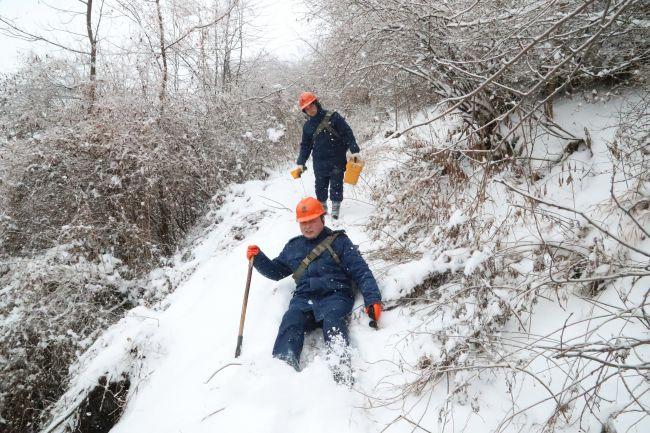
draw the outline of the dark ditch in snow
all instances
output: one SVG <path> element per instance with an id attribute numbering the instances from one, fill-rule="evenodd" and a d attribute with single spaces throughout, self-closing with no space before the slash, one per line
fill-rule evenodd
<path id="1" fill-rule="evenodd" d="M 98 384 L 88 395 L 80 407 L 79 412 L 78 424 L 73 433 L 108 433 L 118 422 L 122 414 L 126 404 L 126 400 L 131 383 L 129 379 L 124 377 L 119 382 L 108 382 L 107 378 L 104 376 L 99 379 Z"/>

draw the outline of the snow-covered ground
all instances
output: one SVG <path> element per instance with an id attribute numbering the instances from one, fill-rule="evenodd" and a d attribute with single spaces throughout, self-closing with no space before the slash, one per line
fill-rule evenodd
<path id="1" fill-rule="evenodd" d="M 253 273 L 241 357 L 234 358 L 247 266 L 245 251 L 248 244 L 256 244 L 271 257 L 278 254 L 288 239 L 300 233 L 292 209 L 303 196 L 313 194 L 313 171 L 308 171 L 301 180 L 293 180 L 287 170 L 280 170 L 264 181 L 253 181 L 231 187 L 220 207 L 208 215 L 206 224 L 194 234 L 192 245 L 175 258 L 175 267 L 157 275 L 161 284 L 167 278 L 183 279 L 178 288 L 157 305 L 137 307 L 99 339 L 73 369 L 74 385 L 59 406 L 69 406 L 84 389 L 92 388 L 100 375 L 128 373 L 132 380 L 128 404 L 113 433 L 292 432 L 465 432 L 475 433 L 492 431 L 501 425 L 507 431 L 541 431 L 550 413 L 556 409 L 556 400 L 547 394 L 562 378 L 542 357 L 531 361 L 530 368 L 539 370 L 539 379 L 520 380 L 513 389 L 506 373 L 486 371 L 449 402 L 448 394 L 474 373 L 464 372 L 437 379 L 421 393 L 404 394 L 401 386 L 416 379 L 420 373 L 412 368 L 424 354 L 435 359 L 441 345 L 432 336 L 441 323 L 427 321 L 427 308 L 397 307 L 383 313 L 378 331 L 370 328 L 361 308 L 354 309 L 350 325 L 356 383 L 352 389 L 335 383 L 328 368 L 320 332 L 309 335 L 302 356 L 303 371 L 299 372 L 270 356 L 278 325 L 291 297 L 293 279 L 275 282 Z M 371 260 L 386 302 L 391 305 L 406 290 L 423 281 L 433 269 L 474 272 L 489 255 L 489 251 L 456 251 L 463 260 L 447 262 L 426 254 L 415 261 L 398 265 Z M 529 335 L 551 335 L 569 318 L 592 318 L 598 309 L 589 301 L 569 294 L 563 299 L 540 299 L 530 322 Z M 366 220 L 375 209 L 366 187 L 347 187 L 340 221 L 326 221 L 330 227 L 344 228 L 363 253 L 377 247 L 363 230 Z M 368 178 L 377 177 L 400 157 L 399 145 L 365 145 L 369 162 L 365 174 Z M 589 126 L 594 143 L 608 139 L 607 124 L 598 118 L 588 119 L 575 103 L 556 109 L 569 125 L 575 119 Z M 584 208 L 608 196 L 601 183 L 585 184 L 585 192 L 563 190 L 575 196 L 575 206 Z M 556 423 L 555 430 L 600 432 L 601 424 L 588 414 L 583 422 Z M 619 302 L 617 286 L 604 291 L 598 300 L 610 306 Z M 583 151 L 572 156 L 596 168 L 605 163 Z M 517 409 L 540 402 L 520 417 L 515 417 L 511 423 L 499 424 Z M 602 401 L 601 412 L 614 412 L 622 404 L 615 399 Z M 565 200 L 561 189 L 549 183 L 547 199 Z M 587 321 L 569 331 L 577 336 L 598 323 Z M 649 417 L 629 431 L 650 431 Z M 634 297 L 647 292 L 648 278 L 639 282 Z M 619 324 L 613 322 L 597 331 L 615 333 Z M 453 214 L 449 225 L 464 223 L 464 216 Z M 503 331 L 516 333 L 517 323 L 507 323 Z M 629 334 L 642 333 L 644 328 L 630 324 Z M 522 273 L 533 264 L 523 261 L 517 265 Z M 633 425 L 632 419 L 620 423 L 618 428 Z M 598 111 L 591 106 L 587 117 Z"/>
<path id="2" fill-rule="evenodd" d="M 253 274 L 241 357 L 235 361 L 234 355 L 247 267 L 245 249 L 248 244 L 256 243 L 269 255 L 277 255 L 288 239 L 300 233 L 292 210 L 307 190 L 313 189 L 313 178 L 309 171 L 300 181 L 293 180 L 287 172 L 279 172 L 265 182 L 255 181 L 233 187 L 223 206 L 209 217 L 220 222 L 192 251 L 192 260 L 178 264 L 180 268 L 194 269 L 191 275 L 165 302 L 168 307 L 161 311 L 141 307 L 130 312 L 128 316 L 106 334 L 96 348 L 109 348 L 91 363 L 100 369 L 88 368 L 86 385 L 92 386 L 102 368 L 110 364 L 119 369 L 133 357 L 133 347 L 137 350 L 139 381 L 133 382 L 134 392 L 122 419 L 113 432 L 240 431 L 297 431 L 374 431 L 378 427 L 363 407 L 365 403 L 364 392 L 370 392 L 377 380 L 376 375 L 365 374 L 367 362 L 380 360 L 395 333 L 408 327 L 408 320 L 390 311 L 383 315 L 379 332 L 369 327 L 367 318 L 360 318 L 358 308 L 351 323 L 351 339 L 356 350 L 354 364 L 357 371 L 357 390 L 350 390 L 334 383 L 324 358 L 322 338 L 315 333 L 307 342 L 303 355 L 304 370 L 298 374 L 285 363 L 270 356 L 278 325 L 291 297 L 293 281 L 290 277 L 278 283 Z M 346 228 L 351 238 L 363 249 L 367 241 L 360 224 L 372 210 L 372 206 L 348 199 L 342 206 L 342 219 L 332 226 Z M 207 381 L 217 369 L 235 362 L 242 365 L 230 365 Z M 217 415 L 208 415 L 223 407 Z"/>

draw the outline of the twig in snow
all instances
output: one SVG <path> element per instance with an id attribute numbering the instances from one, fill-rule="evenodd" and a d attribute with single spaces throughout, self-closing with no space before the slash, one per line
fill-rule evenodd
<path id="1" fill-rule="evenodd" d="M 290 212 L 292 212 L 291 209 L 286 206 L 280 202 L 277 201 L 264 196 L 259 196 L 262 198 L 266 200 L 270 201 L 279 205 L 280 206 L 268 206 L 275 209 L 283 210 L 286 210 Z"/>
<path id="2" fill-rule="evenodd" d="M 428 433 L 431 433 L 431 431 L 424 428 L 415 422 L 406 417 L 402 415 L 399 415 L 380 432 L 381 433 L 385 432 L 388 428 L 398 421 L 398 420 L 403 419 L 414 426 L 414 428 L 417 428 Z"/>
<path id="3" fill-rule="evenodd" d="M 201 421 L 201 422 L 205 421 L 205 420 L 213 415 L 214 415 L 226 409 L 223 407 L 205 416 Z"/>
<path id="4" fill-rule="evenodd" d="M 222 370 L 229 366 L 238 365 L 236 366 L 240 366 L 243 364 L 239 363 L 234 363 L 234 362 L 225 365 L 216 370 L 204 383 L 205 384 L 209 383 L 210 380 L 218 373 Z"/>

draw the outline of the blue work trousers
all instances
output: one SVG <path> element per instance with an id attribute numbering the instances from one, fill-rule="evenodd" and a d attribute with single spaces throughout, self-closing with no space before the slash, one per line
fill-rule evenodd
<path id="1" fill-rule="evenodd" d="M 286 312 L 283 317 L 274 346 L 272 353 L 274 357 L 284 360 L 299 371 L 299 361 L 306 333 L 315 329 L 321 326 L 323 332 L 323 336 L 327 345 L 340 338 L 345 345 L 349 345 L 349 338 L 347 326 L 347 314 L 343 314 L 338 308 L 325 315 L 321 322 L 316 321 L 313 311 L 304 311 L 298 308 L 294 308 L 290 307 Z"/>
<path id="2" fill-rule="evenodd" d="M 332 202 L 341 202 L 343 199 L 343 188 L 344 168 L 334 166 L 329 172 L 321 173 L 315 173 L 315 188 L 316 196 L 319 201 L 324 202 L 328 199 L 328 188 L 329 190 L 329 197 Z"/>

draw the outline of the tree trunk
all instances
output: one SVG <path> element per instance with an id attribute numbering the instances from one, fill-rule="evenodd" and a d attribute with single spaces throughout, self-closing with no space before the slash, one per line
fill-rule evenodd
<path id="1" fill-rule="evenodd" d="M 160 46 L 162 62 L 163 66 L 161 87 L 159 96 L 160 106 L 160 118 L 162 118 L 164 113 L 164 108 L 166 96 L 166 92 L 168 76 L 168 68 L 167 63 L 166 50 L 164 40 L 164 30 L 163 21 L 160 3 L 160 0 L 155 0 L 157 9 L 158 20 L 160 37 Z"/>
<path id="2" fill-rule="evenodd" d="M 89 112 L 92 111 L 95 99 L 96 89 L 96 68 L 97 46 L 95 35 L 93 34 L 92 23 L 92 12 L 93 0 L 87 0 L 86 21 L 87 32 L 91 50 L 90 51 L 90 85 L 89 94 L 88 94 L 90 103 Z"/>
<path id="3" fill-rule="evenodd" d="M 231 74 L 231 60 L 232 50 L 231 25 L 232 12 L 230 9 L 226 16 L 226 20 L 224 30 L 223 39 L 223 43 L 224 49 L 222 63 L 222 91 L 226 91 L 230 88 Z"/>
<path id="4" fill-rule="evenodd" d="M 244 24 L 243 9 L 239 7 L 238 14 L 238 23 L 239 45 L 239 59 L 236 73 L 235 78 L 235 85 L 239 84 L 239 80 L 241 75 L 241 70 L 243 54 L 243 28 Z"/>

